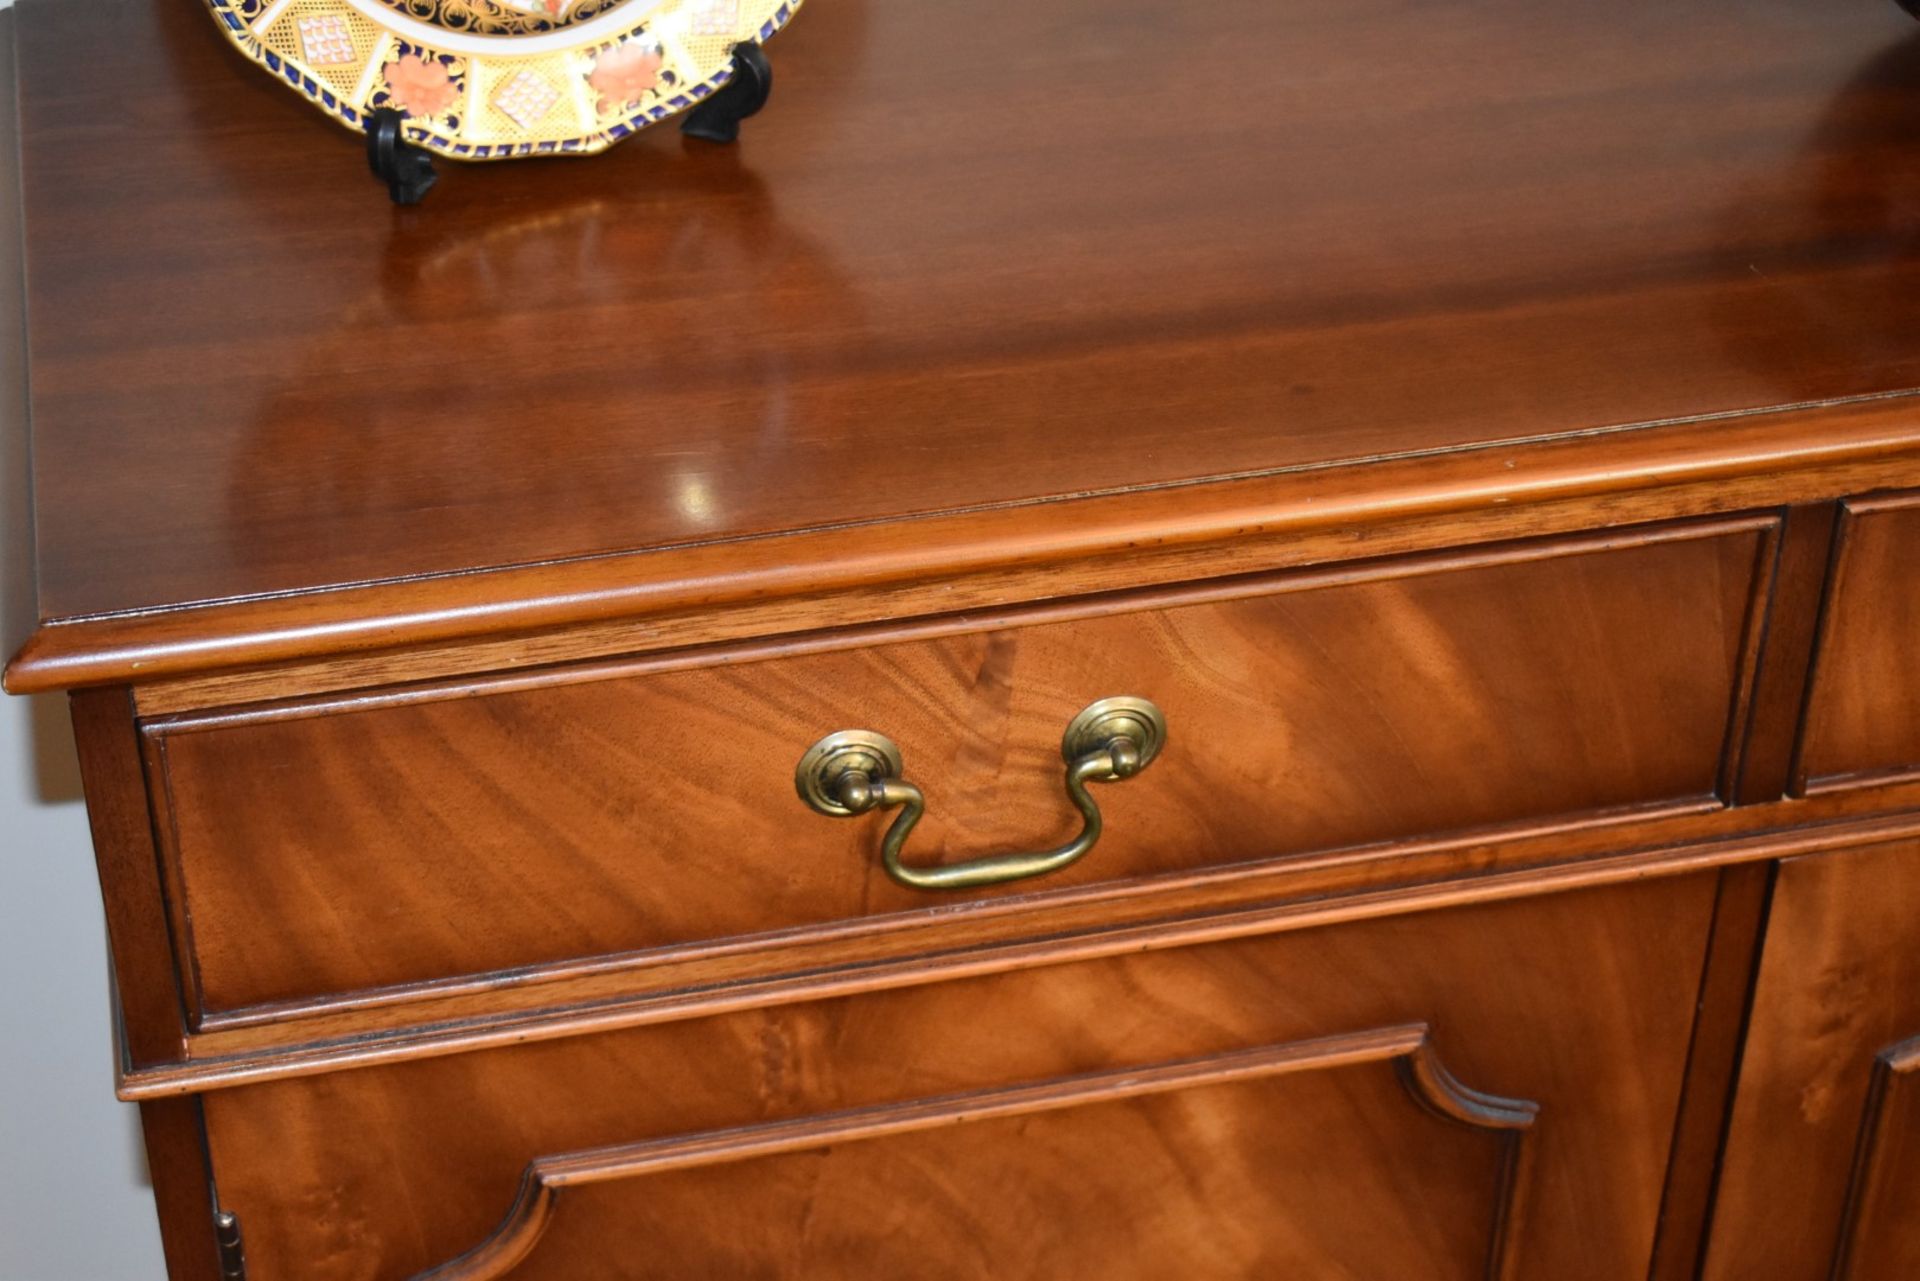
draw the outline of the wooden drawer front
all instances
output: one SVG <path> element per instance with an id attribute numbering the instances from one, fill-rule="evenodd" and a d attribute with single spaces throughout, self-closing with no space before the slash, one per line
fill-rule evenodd
<path id="1" fill-rule="evenodd" d="M 203 1098 L 220 1203 L 240 1217 L 253 1281 L 383 1281 L 421 1274 L 465 1278 L 1054 1278 L 1237 1281 L 1250 1277 L 1631 1277 L 1647 1271 L 1715 892 L 1712 874 L 950 982 L 587 1037 L 226 1089 Z"/>
<path id="2" fill-rule="evenodd" d="M 1801 761 L 1806 788 L 1815 791 L 1851 785 L 1880 776 L 1920 771 L 1920 494 L 1850 503 L 1842 519 L 1835 573 L 1830 590 Z"/>
<path id="3" fill-rule="evenodd" d="M 1920 1276 L 1920 843 L 1908 842 L 1870 850 L 1793 859 L 1780 867 L 1727 1146 L 1706 1274 L 1707 1281 L 1909 1281 Z"/>
<path id="4" fill-rule="evenodd" d="M 1769 525 L 1739 521 L 1413 562 L 1353 574 L 1239 583 L 1157 601 L 1159 607 L 700 667 L 474 687 L 468 697 L 375 700 L 247 718 L 170 721 L 148 731 L 202 1006 L 213 1011 L 942 907 L 965 899 L 900 888 L 878 866 L 885 817 L 834 820 L 815 815 L 796 798 L 792 774 L 803 749 L 827 732 L 866 727 L 894 737 L 931 805 L 908 850 L 910 862 L 937 863 L 1058 842 L 1076 819 L 1063 794 L 1060 734 L 1073 714 L 1097 697 L 1138 694 L 1158 701 L 1172 725 L 1166 752 L 1138 779 L 1097 787 L 1107 835 L 1079 865 L 1028 888 L 1053 891 L 1430 831 L 1648 805 L 1706 804 L 1717 788 Z"/>

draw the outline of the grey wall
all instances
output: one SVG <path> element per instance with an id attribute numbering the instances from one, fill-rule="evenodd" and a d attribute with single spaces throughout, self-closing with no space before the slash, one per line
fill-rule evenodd
<path id="1" fill-rule="evenodd" d="M 113 1099 L 112 1044 L 104 928 L 63 697 L 0 701 L 0 1277 L 7 1281 L 143 1281 L 164 1276 L 156 1221 L 146 1177 L 135 1108 Z"/>

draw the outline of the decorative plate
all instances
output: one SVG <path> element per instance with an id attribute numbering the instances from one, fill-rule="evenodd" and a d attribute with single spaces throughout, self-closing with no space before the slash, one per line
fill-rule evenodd
<path id="1" fill-rule="evenodd" d="M 736 44 L 767 40 L 788 22 L 802 0 L 207 0 L 227 36 L 246 54 L 341 123 L 365 132 L 369 114 L 385 108 L 403 113 L 405 140 L 452 159 L 482 160 L 542 154 L 591 154 L 698 104 L 729 82 Z"/>

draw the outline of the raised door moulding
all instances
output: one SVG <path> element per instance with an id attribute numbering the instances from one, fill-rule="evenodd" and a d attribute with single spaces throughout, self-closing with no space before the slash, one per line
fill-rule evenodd
<path id="1" fill-rule="evenodd" d="M 1920 1127 L 1920 1035 L 1882 1051 L 1875 1061 L 1872 1083 L 1865 1106 L 1841 1234 L 1841 1242 L 1832 1272 L 1833 1281 L 1879 1281 L 1883 1278 L 1915 1275 L 1910 1268 L 1920 1260 L 1920 1216 L 1916 1216 L 1916 1176 L 1920 1176 L 1920 1141 L 1913 1138 L 1913 1130 Z"/>
<path id="2" fill-rule="evenodd" d="M 414 1281 L 490 1281 L 507 1276 L 536 1253 L 569 1189 L 644 1178 L 674 1171 L 736 1163 L 952 1127 L 966 1126 L 1206 1087 L 1369 1065 L 1390 1065 L 1412 1100 L 1433 1115 L 1498 1138 L 1498 1180 L 1486 1191 L 1490 1213 L 1486 1277 L 1505 1278 L 1525 1194 L 1527 1138 L 1540 1110 L 1534 1102 L 1495 1097 L 1469 1089 L 1455 1079 L 1436 1056 L 1427 1025 L 1413 1024 L 1129 1069 L 1108 1071 L 994 1090 L 968 1093 L 536 1159 L 524 1172 L 516 1202 L 494 1234 L 470 1252 L 416 1277 Z"/>

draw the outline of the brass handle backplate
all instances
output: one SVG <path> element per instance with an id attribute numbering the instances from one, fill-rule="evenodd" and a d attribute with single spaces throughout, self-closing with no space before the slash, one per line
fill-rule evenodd
<path id="1" fill-rule="evenodd" d="M 1065 844 L 1050 850 L 992 855 L 953 865 L 927 868 L 907 867 L 902 858 L 905 842 L 925 812 L 925 793 L 904 778 L 901 750 L 885 736 L 868 731 L 844 731 L 824 737 L 803 755 L 796 771 L 796 786 L 802 799 L 817 812 L 834 817 L 856 817 L 878 809 L 900 809 L 882 841 L 882 862 L 889 875 L 903 886 L 930 891 L 974 889 L 1037 877 L 1072 865 L 1095 847 L 1103 831 L 1102 815 L 1088 788 L 1091 783 L 1123 781 L 1139 773 L 1158 755 L 1168 735 L 1164 714 L 1149 700 L 1123 697 L 1100 700 L 1077 714 L 1068 726 L 1062 742 L 1067 796 L 1084 819 L 1081 833 Z"/>

